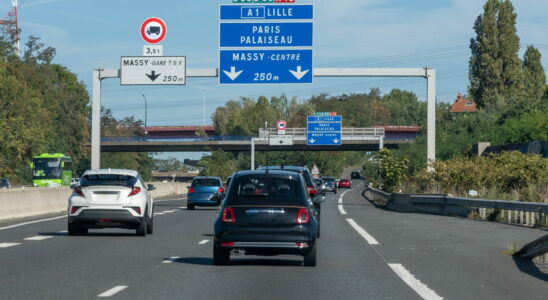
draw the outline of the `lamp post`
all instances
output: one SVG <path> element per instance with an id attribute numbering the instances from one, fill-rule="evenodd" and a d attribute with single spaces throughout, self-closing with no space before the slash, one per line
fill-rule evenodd
<path id="1" fill-rule="evenodd" d="M 144 98 L 145 104 L 145 124 L 144 122 L 145 127 L 144 132 L 145 130 L 145 135 L 147 135 L 147 100 L 144 94 L 141 96 Z"/>
<path id="2" fill-rule="evenodd" d="M 205 118 L 206 120 L 205 105 L 206 96 L 205 94 L 206 90 L 204 89 L 202 89 L 203 97 L 203 123 L 204 127 L 206 124 Z"/>

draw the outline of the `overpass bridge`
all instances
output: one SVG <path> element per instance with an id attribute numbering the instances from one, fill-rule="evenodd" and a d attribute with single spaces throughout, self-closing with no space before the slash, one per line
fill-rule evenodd
<path id="1" fill-rule="evenodd" d="M 259 137 L 241 136 L 219 136 L 193 137 L 161 135 L 157 136 L 152 135 L 137 137 L 102 137 L 101 142 L 101 152 L 195 152 L 210 151 L 219 149 L 230 152 L 250 152 L 252 140 L 256 151 L 375 151 L 381 148 L 396 148 L 401 144 L 413 143 L 419 130 L 417 127 L 404 126 L 395 131 L 392 127 L 390 135 L 384 127 L 364 128 L 342 128 L 342 146 L 310 146 L 306 143 L 306 128 L 288 128 L 285 134 L 293 137 L 292 145 L 270 145 L 270 137 L 277 133 L 274 128 L 259 131 Z M 149 133 L 155 132 L 150 128 L 146 128 Z"/>

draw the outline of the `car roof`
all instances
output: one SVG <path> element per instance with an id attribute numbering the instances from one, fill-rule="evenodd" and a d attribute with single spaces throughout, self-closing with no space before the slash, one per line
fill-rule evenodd
<path id="1" fill-rule="evenodd" d="M 110 174 L 123 175 L 136 177 L 140 176 L 138 172 L 134 170 L 122 169 L 112 169 L 108 168 L 110 169 L 101 169 L 89 170 L 85 171 L 83 175 L 81 176 L 92 175 Z"/>
<path id="2" fill-rule="evenodd" d="M 308 168 L 305 166 L 287 166 L 283 165 L 281 166 L 261 166 L 257 169 L 263 170 L 266 169 L 287 170 L 304 170 L 308 171 Z"/>
<path id="3" fill-rule="evenodd" d="M 276 169 L 272 169 L 268 168 L 270 169 L 251 170 L 239 171 L 234 174 L 234 176 L 257 175 L 282 175 L 295 176 L 295 172 L 293 171 Z"/>
<path id="4" fill-rule="evenodd" d="M 196 176 L 198 177 L 194 177 L 193 180 L 200 179 L 216 179 L 221 180 L 221 178 L 220 177 L 210 176 Z"/>

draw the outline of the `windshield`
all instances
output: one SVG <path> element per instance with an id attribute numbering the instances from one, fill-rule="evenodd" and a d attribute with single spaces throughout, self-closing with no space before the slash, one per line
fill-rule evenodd
<path id="1" fill-rule="evenodd" d="M 34 160 L 34 166 L 33 177 L 36 179 L 57 179 L 61 178 L 60 165 L 60 158 L 39 158 Z"/>
<path id="2" fill-rule="evenodd" d="M 136 182 L 137 182 L 137 178 L 128 175 L 110 174 L 96 174 L 94 175 L 86 175 L 81 178 L 80 182 L 80 186 L 84 187 L 89 186 L 105 185 L 114 186 L 122 186 L 131 187 L 135 186 Z"/>
<path id="3" fill-rule="evenodd" d="M 246 205 L 303 205 L 303 199 L 306 199 L 303 193 L 303 186 L 296 178 L 265 176 L 245 176 L 237 180 L 231 188 L 231 195 L 229 198 L 229 204 Z"/>

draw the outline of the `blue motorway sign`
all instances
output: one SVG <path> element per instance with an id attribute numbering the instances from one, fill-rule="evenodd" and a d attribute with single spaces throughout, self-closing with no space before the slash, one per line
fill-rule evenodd
<path id="1" fill-rule="evenodd" d="M 262 19 L 267 20 L 296 20 L 313 19 L 313 5 L 220 5 L 220 20 L 260 20 Z"/>
<path id="2" fill-rule="evenodd" d="M 313 44 L 313 22 L 269 23 L 220 23 L 220 47 L 246 48 L 253 47 L 311 47 Z"/>
<path id="3" fill-rule="evenodd" d="M 312 50 L 220 50 L 220 70 L 219 83 L 223 84 L 278 83 L 312 83 Z"/>
<path id="4" fill-rule="evenodd" d="M 342 116 L 307 116 L 307 145 L 342 145 Z"/>

